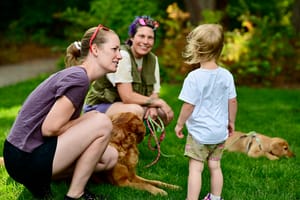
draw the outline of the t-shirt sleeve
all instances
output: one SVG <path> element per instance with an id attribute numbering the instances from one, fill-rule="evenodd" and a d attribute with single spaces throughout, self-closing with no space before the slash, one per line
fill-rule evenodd
<path id="1" fill-rule="evenodd" d="M 229 93 L 229 99 L 235 98 L 237 95 L 235 86 L 234 82 L 234 78 L 233 78 L 232 74 L 230 74 L 230 78 Z"/>
<path id="2" fill-rule="evenodd" d="M 118 65 L 117 71 L 114 74 L 114 82 L 117 83 L 131 83 L 133 80 L 131 68 L 131 61 L 129 53 L 123 50 L 121 50 L 122 59 L 120 61 Z"/>
<path id="3" fill-rule="evenodd" d="M 58 98 L 62 96 L 66 96 L 73 104 L 76 108 L 81 108 L 83 102 L 87 93 L 89 86 L 89 82 L 86 76 L 86 74 L 77 72 L 75 72 L 64 77 L 58 82 L 58 86 L 56 94 L 56 98 Z"/>
<path id="4" fill-rule="evenodd" d="M 153 93 L 159 93 L 160 91 L 160 74 L 159 67 L 158 58 L 156 57 L 155 72 L 155 76 L 156 82 L 153 87 L 154 87 L 154 89 Z"/>
<path id="5" fill-rule="evenodd" d="M 187 103 L 189 103 L 193 105 L 195 105 L 199 96 L 200 96 L 198 91 L 195 90 L 197 90 L 196 85 L 195 79 L 190 73 L 185 79 L 183 85 L 183 86 L 179 95 L 179 99 Z"/>

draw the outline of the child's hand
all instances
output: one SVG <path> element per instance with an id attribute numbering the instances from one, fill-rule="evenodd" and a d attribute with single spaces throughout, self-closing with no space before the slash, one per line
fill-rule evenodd
<path id="1" fill-rule="evenodd" d="M 184 139 L 184 135 L 182 131 L 183 130 L 183 126 L 179 126 L 178 123 L 175 128 L 175 132 L 178 138 L 182 139 L 183 137 Z"/>

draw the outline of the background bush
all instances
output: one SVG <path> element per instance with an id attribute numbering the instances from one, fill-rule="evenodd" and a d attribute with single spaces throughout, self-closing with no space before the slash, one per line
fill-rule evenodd
<path id="1" fill-rule="evenodd" d="M 53 51 L 60 52 L 63 57 L 66 46 L 75 40 L 79 40 L 86 29 L 92 26 L 96 26 L 101 23 L 114 29 L 120 36 L 122 42 L 127 39 L 128 26 L 137 15 L 149 15 L 160 22 L 160 27 L 157 32 L 157 38 L 154 50 L 160 58 L 162 81 L 170 83 L 181 82 L 187 73 L 196 66 L 186 66 L 182 60 L 181 53 L 184 47 L 186 35 L 197 25 L 203 23 L 219 23 L 224 26 L 226 33 L 226 42 L 220 64 L 233 72 L 238 85 L 278 86 L 295 84 L 299 85 L 300 73 L 300 36 L 295 29 L 297 20 L 296 16 L 299 0 L 284 0 L 280 1 L 274 0 L 267 1 L 253 0 L 230 0 L 222 2 L 222 6 L 218 6 L 219 1 L 213 1 L 217 5 L 213 8 L 205 9 L 204 1 L 200 0 L 192 2 L 200 2 L 203 9 L 196 13 L 201 21 L 192 23 L 191 16 L 196 14 L 187 12 L 185 6 L 188 2 L 165 0 L 142 1 L 136 0 L 90 0 L 83 2 L 78 0 L 45 2 L 33 0 L 29 3 L 25 0 L 18 0 L 14 3 L 21 6 L 14 6 L 13 2 L 1 2 L 4 8 L 1 14 L 4 18 L 1 24 L 2 30 L 0 34 L 0 47 L 8 50 L 0 52 L 1 63 L 5 63 L 5 60 L 17 62 L 20 57 L 17 51 L 21 48 L 20 54 L 27 54 L 31 51 L 22 52 L 22 47 L 27 43 L 35 43 L 39 45 L 50 46 Z"/>

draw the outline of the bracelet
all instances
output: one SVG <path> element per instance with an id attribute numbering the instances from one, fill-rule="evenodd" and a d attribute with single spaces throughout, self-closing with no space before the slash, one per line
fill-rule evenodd
<path id="1" fill-rule="evenodd" d="M 149 98 L 144 105 L 147 106 L 151 105 L 153 103 L 154 99 L 153 98 Z"/>

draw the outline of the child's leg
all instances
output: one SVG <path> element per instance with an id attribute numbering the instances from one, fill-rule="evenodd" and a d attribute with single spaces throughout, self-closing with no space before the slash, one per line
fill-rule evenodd
<path id="1" fill-rule="evenodd" d="M 220 160 L 208 160 L 208 166 L 210 171 L 211 179 L 211 193 L 216 196 L 221 196 L 223 185 L 223 176 L 221 167 Z"/>
<path id="2" fill-rule="evenodd" d="M 202 172 L 204 167 L 204 163 L 200 161 L 195 160 L 191 158 L 189 161 L 189 170 L 188 183 L 188 187 L 187 200 L 198 200 L 201 189 L 202 181 Z"/>

